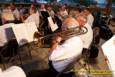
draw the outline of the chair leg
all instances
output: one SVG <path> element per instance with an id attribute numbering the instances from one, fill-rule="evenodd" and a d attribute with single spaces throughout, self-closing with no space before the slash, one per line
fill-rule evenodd
<path id="1" fill-rule="evenodd" d="M 3 64 L 3 68 L 6 69 L 5 61 L 4 60 L 3 56 L 0 56 L 1 58 L 1 63 Z"/>

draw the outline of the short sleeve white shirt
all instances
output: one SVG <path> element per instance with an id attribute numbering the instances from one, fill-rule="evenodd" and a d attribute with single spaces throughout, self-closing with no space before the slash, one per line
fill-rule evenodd
<path id="1" fill-rule="evenodd" d="M 92 27 L 93 26 L 94 18 L 92 15 L 93 14 L 89 14 L 87 17 L 87 23 Z"/>
<path id="2" fill-rule="evenodd" d="M 73 36 L 75 37 L 72 37 L 64 42 L 63 44 L 59 46 L 53 51 L 52 52 L 50 56 L 49 55 L 49 60 L 53 61 L 52 62 L 53 67 L 59 72 L 63 71 L 67 66 L 69 64 L 75 60 L 77 56 L 78 57 L 81 53 L 83 48 L 83 44 L 81 39 L 77 36 Z"/>
<path id="3" fill-rule="evenodd" d="M 84 26 L 88 29 L 88 32 L 85 34 L 79 35 L 83 43 L 83 48 L 89 48 L 92 42 L 93 38 L 93 31 L 91 27 L 87 22 Z"/>

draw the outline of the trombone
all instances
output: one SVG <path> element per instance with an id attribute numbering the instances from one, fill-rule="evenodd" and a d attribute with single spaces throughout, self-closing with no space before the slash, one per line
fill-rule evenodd
<path id="1" fill-rule="evenodd" d="M 65 40 L 71 37 L 79 35 L 82 35 L 88 32 L 88 29 L 85 27 L 78 27 L 80 26 L 72 28 L 71 28 L 64 31 L 62 31 L 58 33 L 51 34 L 45 35 L 45 36 L 40 33 L 36 32 L 34 34 L 34 38 L 37 38 L 38 40 L 42 40 L 42 39 L 54 36 L 59 36 L 63 38 Z"/>

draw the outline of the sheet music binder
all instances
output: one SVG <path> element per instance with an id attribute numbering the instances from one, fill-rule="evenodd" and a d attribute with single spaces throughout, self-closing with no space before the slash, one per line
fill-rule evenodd
<path id="1" fill-rule="evenodd" d="M 51 17 L 48 17 L 48 19 L 49 25 L 52 31 L 53 32 L 58 29 L 58 25 L 55 23 L 53 21 Z"/>
<path id="2" fill-rule="evenodd" d="M 36 26 L 34 22 L 31 22 L 29 23 L 15 24 L 16 25 L 12 27 L 15 35 L 18 43 L 20 47 L 21 46 L 25 44 L 28 43 L 29 43 L 35 40 L 34 39 L 33 36 L 34 38 L 34 33 L 38 31 Z"/>

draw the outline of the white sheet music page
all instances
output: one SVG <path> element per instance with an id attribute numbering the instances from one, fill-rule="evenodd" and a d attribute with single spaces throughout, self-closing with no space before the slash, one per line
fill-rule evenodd
<path id="1" fill-rule="evenodd" d="M 28 43 L 28 38 L 29 40 L 28 35 L 28 33 L 26 29 L 26 27 L 24 23 L 20 24 L 16 24 L 12 27 L 15 35 L 16 37 L 16 39 L 18 43 L 20 46 L 25 44 Z"/>
<path id="2" fill-rule="evenodd" d="M 53 21 L 51 17 L 48 17 L 48 19 L 49 25 L 52 31 L 53 32 L 58 29 L 58 25 L 55 23 Z"/>
<path id="3" fill-rule="evenodd" d="M 25 44 L 28 43 L 32 42 L 34 40 L 33 36 L 34 38 L 34 34 L 37 30 L 37 28 L 34 22 L 32 22 L 28 23 L 16 24 L 15 25 L 14 27 L 13 25 L 13 30 L 19 45 L 20 45 L 20 46 Z"/>
<path id="4" fill-rule="evenodd" d="M 30 42 L 34 41 L 34 37 L 33 39 L 34 35 L 35 34 L 33 33 L 38 32 L 37 27 L 35 24 L 35 22 L 28 22 L 30 23 L 25 23 L 26 29 L 28 33 L 28 39 L 29 37 L 28 42 Z"/>
<path id="5" fill-rule="evenodd" d="M 109 63 L 109 67 L 113 72 L 114 77 L 115 77 L 115 34 L 114 36 L 102 45 L 102 49 L 104 54 L 107 58 L 109 62 L 108 65 Z"/>

